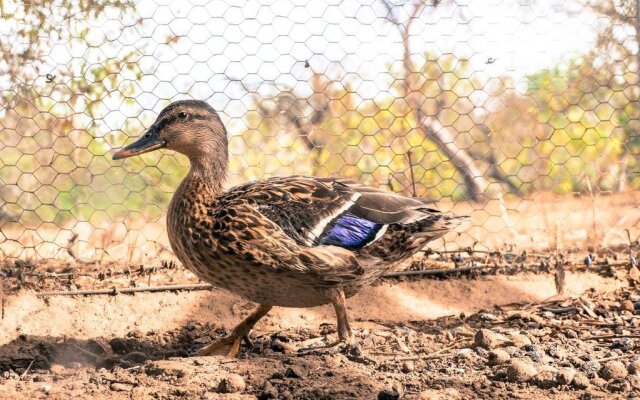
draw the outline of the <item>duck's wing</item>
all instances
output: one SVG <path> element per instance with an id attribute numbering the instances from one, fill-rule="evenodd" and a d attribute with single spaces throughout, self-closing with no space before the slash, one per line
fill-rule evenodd
<path id="1" fill-rule="evenodd" d="M 283 232 L 301 246 L 311 247 L 330 245 L 352 250 L 359 250 L 379 240 L 390 225 L 402 225 L 412 226 L 423 234 L 428 233 L 435 237 L 440 236 L 452 228 L 451 218 L 430 207 L 424 199 L 410 198 L 379 189 L 369 187 L 345 180 L 328 178 L 295 177 L 273 178 L 239 187 L 235 189 L 262 215 L 277 224 Z"/>

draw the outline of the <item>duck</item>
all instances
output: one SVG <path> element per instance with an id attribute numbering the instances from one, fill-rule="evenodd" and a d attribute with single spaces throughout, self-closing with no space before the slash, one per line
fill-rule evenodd
<path id="1" fill-rule="evenodd" d="M 196 355 L 238 355 L 243 340 L 247 339 L 254 325 L 274 307 L 308 308 L 329 304 L 333 305 L 337 321 L 337 339 L 334 344 L 357 345 L 347 314 L 346 300 L 424 248 L 427 243 L 441 237 L 466 218 L 442 213 L 431 206 L 425 199 L 406 196 L 341 178 L 299 176 L 273 177 L 225 189 L 229 161 L 227 131 L 219 115 L 207 102 L 199 100 L 180 100 L 167 105 L 139 139 L 115 152 L 111 158 L 118 160 L 161 149 L 173 150 L 186 156 L 191 164 L 188 172 L 173 194 L 167 213 L 167 228 L 170 245 L 177 259 L 200 279 L 258 304 L 257 308 L 226 336 L 200 349 Z"/>

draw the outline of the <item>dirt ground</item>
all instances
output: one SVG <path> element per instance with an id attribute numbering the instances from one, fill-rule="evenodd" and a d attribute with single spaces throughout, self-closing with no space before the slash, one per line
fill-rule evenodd
<path id="1" fill-rule="evenodd" d="M 183 269 L 164 264 L 150 275 L 133 279 L 133 274 L 119 274 L 115 265 L 97 281 L 76 271 L 71 284 L 64 274 L 49 280 L 35 273 L 39 268 L 16 264 L 5 268 L 0 337 L 0 399 L 46 398 L 51 399 L 367 399 L 558 398 L 628 398 L 640 395 L 640 295 L 634 287 L 636 275 L 612 262 L 608 267 L 589 268 L 568 265 L 563 277 L 564 294 L 557 295 L 558 274 L 524 269 L 508 274 L 499 269 L 455 277 L 429 276 L 387 278 L 348 301 L 350 315 L 355 325 L 362 353 L 321 350 L 300 354 L 297 349 L 319 346 L 335 339 L 335 321 L 331 307 L 307 309 L 276 309 L 259 323 L 237 359 L 191 356 L 196 349 L 223 335 L 256 306 L 226 292 L 217 290 L 184 291 L 88 296 L 40 296 L 45 290 L 195 282 Z M 55 271 L 62 274 L 71 267 L 63 267 Z"/>

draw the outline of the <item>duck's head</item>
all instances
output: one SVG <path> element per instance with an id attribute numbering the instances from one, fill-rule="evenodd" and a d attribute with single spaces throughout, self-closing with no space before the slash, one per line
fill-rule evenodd
<path id="1" fill-rule="evenodd" d="M 164 108 L 153 124 L 138 140 L 114 153 L 112 157 L 115 161 L 163 148 L 174 150 L 187 156 L 192 164 L 211 163 L 223 163 L 226 168 L 227 156 L 227 141 L 226 130 L 219 116 L 213 108 L 204 101 L 194 100 L 185 100 L 175 102 Z"/>

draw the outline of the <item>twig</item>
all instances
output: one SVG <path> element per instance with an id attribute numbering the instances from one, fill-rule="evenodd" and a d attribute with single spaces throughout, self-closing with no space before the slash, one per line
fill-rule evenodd
<path id="1" fill-rule="evenodd" d="M 635 339 L 640 338 L 640 335 L 597 335 L 595 336 L 591 336 L 583 339 L 584 341 L 589 340 L 602 340 L 621 339 L 626 338 Z"/>
<path id="2" fill-rule="evenodd" d="M 552 307 L 547 306 L 540 308 L 544 311 L 547 311 L 556 314 L 561 314 L 576 311 L 576 307 L 571 306 L 567 307 Z"/>
<path id="3" fill-rule="evenodd" d="M 37 293 L 37 297 L 64 296 L 93 295 L 114 295 L 121 293 L 153 292 L 174 291 L 185 291 L 208 290 L 213 289 L 213 286 L 209 284 L 192 284 L 190 285 L 174 285 L 150 287 L 141 287 L 119 288 L 114 287 L 110 289 L 83 290 L 75 291 L 54 291 Z"/>
<path id="4" fill-rule="evenodd" d="M 468 272 L 478 270 L 499 268 L 502 266 L 496 265 L 489 265 L 485 264 L 483 265 L 479 265 L 467 267 L 452 268 L 444 269 L 432 269 L 428 270 L 408 271 L 400 271 L 388 273 L 383 275 L 383 277 L 397 277 L 401 276 L 424 275 L 444 275 L 456 273 L 461 272 Z"/>
<path id="5" fill-rule="evenodd" d="M 591 200 L 592 222 L 593 236 L 594 250 L 596 250 L 598 246 L 597 245 L 598 239 L 596 219 L 596 211 L 595 198 L 589 176 L 586 176 L 587 186 L 590 194 Z"/>
<path id="6" fill-rule="evenodd" d="M 638 355 L 635 353 L 629 353 L 627 354 L 626 354 L 615 356 L 608 357 L 595 360 L 600 363 L 604 362 L 616 360 L 630 358 Z"/>
<path id="7" fill-rule="evenodd" d="M 34 362 L 34 360 L 31 360 L 30 364 L 28 366 L 24 372 L 22 373 L 20 377 L 21 379 L 25 377 L 29 371 L 32 366 Z"/>
<path id="8" fill-rule="evenodd" d="M 409 162 L 410 172 L 412 187 L 412 191 L 413 197 L 417 197 L 416 190 L 416 185 L 414 173 L 413 168 L 412 154 L 411 150 L 407 150 L 407 154 Z"/>
<path id="9" fill-rule="evenodd" d="M 82 353 L 88 356 L 94 360 L 99 360 L 100 358 L 99 356 L 94 353 L 83 348 L 73 343 L 70 345 Z"/>

